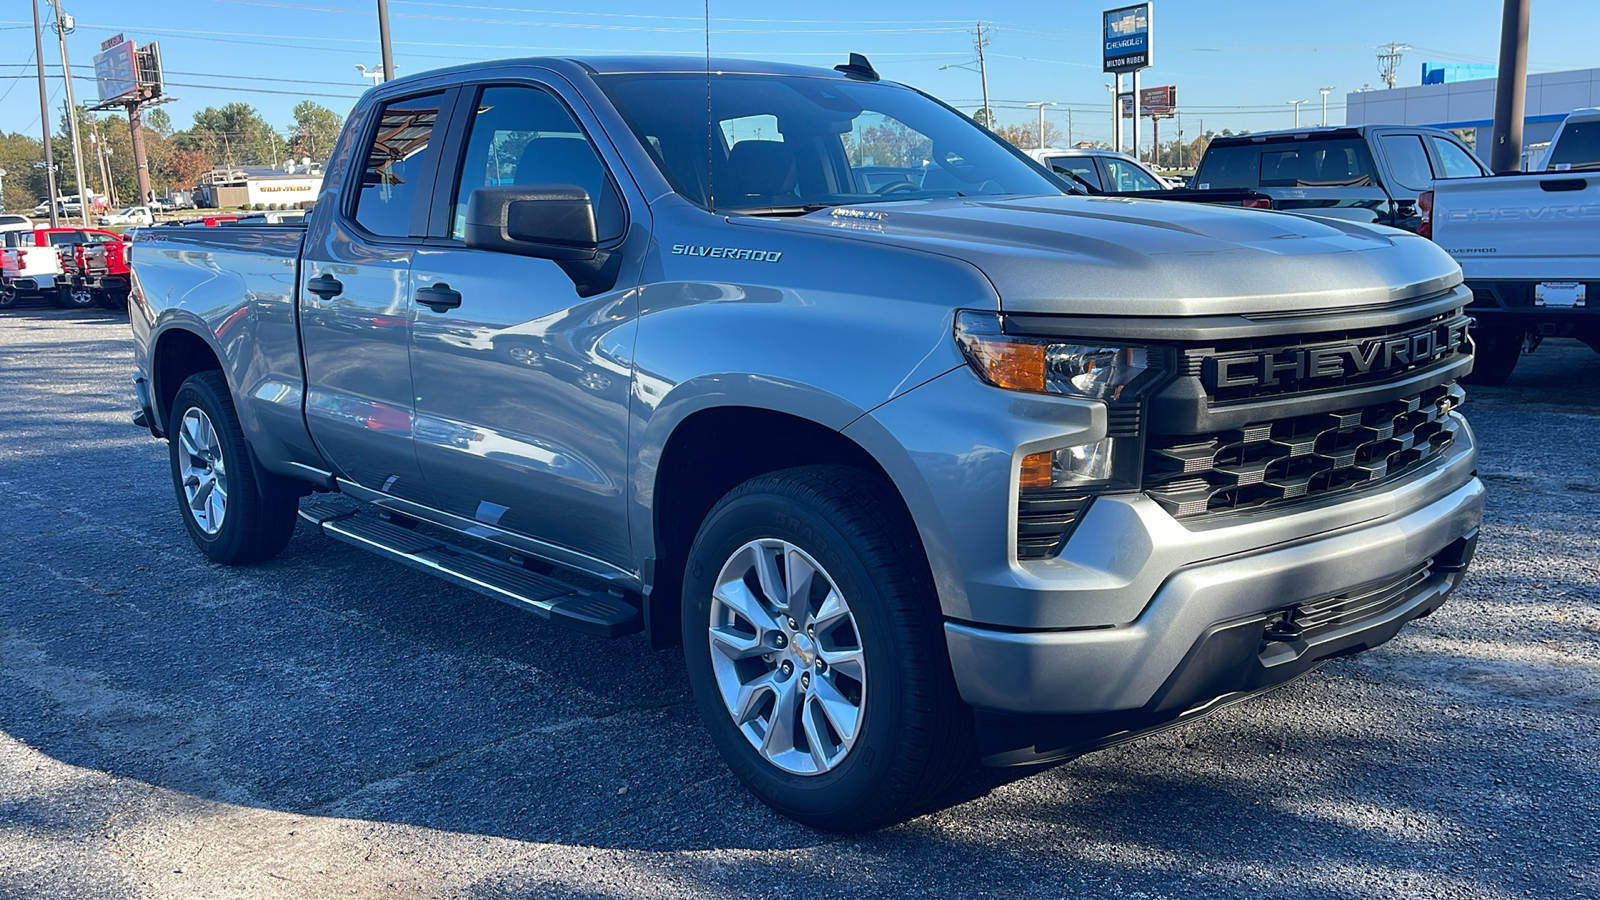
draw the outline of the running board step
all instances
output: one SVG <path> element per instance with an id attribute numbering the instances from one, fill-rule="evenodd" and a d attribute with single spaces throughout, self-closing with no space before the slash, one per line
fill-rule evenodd
<path id="1" fill-rule="evenodd" d="M 317 497 L 303 502 L 299 516 L 322 530 L 325 535 L 510 604 L 536 613 L 557 624 L 580 632 L 603 637 L 618 637 L 643 630 L 640 610 L 615 595 L 593 592 L 389 522 L 370 510 L 337 499 Z"/>

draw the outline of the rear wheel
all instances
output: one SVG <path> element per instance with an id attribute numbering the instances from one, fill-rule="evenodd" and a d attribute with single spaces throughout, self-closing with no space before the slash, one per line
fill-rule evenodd
<path id="1" fill-rule="evenodd" d="M 958 696 L 950 671 L 938 603 L 915 530 L 885 485 L 855 469 L 809 466 L 757 477 L 726 495 L 706 518 L 690 551 L 684 587 L 682 628 L 686 660 L 698 705 L 715 745 L 736 776 L 767 805 L 805 824 L 836 831 L 859 831 L 901 819 L 927 806 L 973 760 L 971 713 Z"/>
<path id="2" fill-rule="evenodd" d="M 101 291 L 94 294 L 94 302 L 102 308 L 117 312 L 127 312 L 128 294 L 121 292 Z"/>
<path id="3" fill-rule="evenodd" d="M 93 293 L 87 287 L 61 286 L 46 292 L 46 296 L 50 298 L 53 304 L 63 309 L 85 309 L 93 307 L 95 303 Z"/>
<path id="4" fill-rule="evenodd" d="M 0 284 L 0 309 L 9 308 L 15 305 L 18 299 L 18 292 L 10 283 Z"/>
<path id="5" fill-rule="evenodd" d="M 247 564 L 273 558 L 287 545 L 295 526 L 299 498 L 272 478 L 258 478 L 231 399 L 226 379 L 219 370 L 198 373 L 184 382 L 174 398 L 168 422 L 169 455 L 176 499 L 187 531 L 198 548 L 216 562 L 231 565 Z"/>
<path id="6" fill-rule="evenodd" d="M 1512 373 L 1519 359 L 1524 339 L 1524 332 L 1515 329 L 1489 328 L 1475 331 L 1472 336 L 1474 344 L 1474 366 L 1472 372 L 1463 379 L 1466 383 L 1482 385 L 1502 385 Z"/>

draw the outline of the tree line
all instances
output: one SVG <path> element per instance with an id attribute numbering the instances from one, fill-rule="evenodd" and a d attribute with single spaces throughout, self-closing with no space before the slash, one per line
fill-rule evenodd
<path id="1" fill-rule="evenodd" d="M 173 190 L 189 190 L 211 169 L 224 166 L 267 167 L 307 157 L 319 163 L 327 159 L 341 130 L 345 116 L 310 100 L 303 100 L 292 109 L 292 121 L 280 132 L 249 104 L 238 102 L 198 110 L 187 128 L 176 130 L 167 111 L 158 107 L 145 111 L 143 135 L 152 186 L 159 197 Z M 83 147 L 84 177 L 88 193 L 110 193 L 119 202 L 128 206 L 139 202 L 128 119 L 122 113 L 96 113 L 79 108 L 79 132 Z M 20 133 L 0 134 L 0 169 L 5 169 L 0 205 L 13 212 L 26 212 L 49 192 L 43 166 L 43 139 Z M 64 195 L 78 194 L 68 120 L 64 112 L 52 137 L 58 191 Z M 105 158 L 109 184 L 100 168 L 99 155 Z"/>

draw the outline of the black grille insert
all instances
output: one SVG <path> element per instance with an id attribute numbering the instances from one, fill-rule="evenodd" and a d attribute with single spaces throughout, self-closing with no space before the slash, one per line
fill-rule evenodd
<path id="1" fill-rule="evenodd" d="M 1453 383 L 1430 388 L 1416 395 L 1362 408 L 1256 423 L 1222 433 L 1198 436 L 1151 436 L 1145 458 L 1144 479 L 1145 492 L 1177 518 L 1185 518 L 1307 500 L 1376 485 L 1401 476 L 1440 456 L 1452 441 L 1458 425 L 1447 414 L 1465 400 L 1465 393 Z"/>

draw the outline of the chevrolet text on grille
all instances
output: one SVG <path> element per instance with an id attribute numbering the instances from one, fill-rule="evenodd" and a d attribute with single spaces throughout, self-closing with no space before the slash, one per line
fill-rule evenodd
<path id="1" fill-rule="evenodd" d="M 1465 344 L 1470 320 L 1461 318 L 1398 336 L 1309 347 L 1245 351 L 1206 357 L 1202 371 L 1203 381 L 1209 389 L 1269 385 L 1322 378 L 1365 374 L 1374 370 L 1385 371 L 1423 363 L 1451 353 Z"/>

